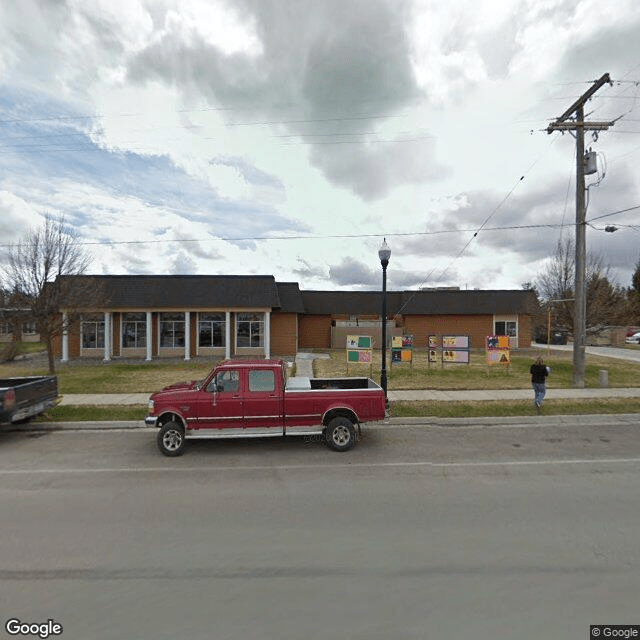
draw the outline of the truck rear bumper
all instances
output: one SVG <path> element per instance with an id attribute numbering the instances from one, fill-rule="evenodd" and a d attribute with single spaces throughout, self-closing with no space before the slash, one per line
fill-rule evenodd
<path id="1" fill-rule="evenodd" d="M 54 407 L 58 404 L 58 399 L 49 399 L 40 402 L 34 405 L 18 409 L 11 416 L 11 421 L 13 423 L 26 420 L 37 416 Z"/>

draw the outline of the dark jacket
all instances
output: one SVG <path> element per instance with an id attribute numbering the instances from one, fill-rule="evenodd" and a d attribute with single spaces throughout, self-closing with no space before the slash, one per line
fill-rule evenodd
<path id="1" fill-rule="evenodd" d="M 541 365 L 533 364 L 530 368 L 530 372 L 532 377 L 531 380 L 532 383 L 545 383 L 545 379 L 548 374 L 547 366 Z"/>

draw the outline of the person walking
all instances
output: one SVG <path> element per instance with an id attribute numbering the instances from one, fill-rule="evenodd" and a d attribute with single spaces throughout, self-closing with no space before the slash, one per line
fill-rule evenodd
<path id="1" fill-rule="evenodd" d="M 532 386 L 534 391 L 534 404 L 538 415 L 540 415 L 542 405 L 546 392 L 546 378 L 549 373 L 549 368 L 544 365 L 542 357 L 537 357 L 530 369 Z"/>

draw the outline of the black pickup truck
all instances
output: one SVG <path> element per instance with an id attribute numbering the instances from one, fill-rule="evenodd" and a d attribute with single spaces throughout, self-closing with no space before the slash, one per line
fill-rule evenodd
<path id="1" fill-rule="evenodd" d="M 58 393 L 56 376 L 39 376 L 37 377 L 25 377 L 0 379 L 0 423 L 12 423 L 17 424 L 27 422 L 32 418 L 38 416 L 57 404 Z"/>

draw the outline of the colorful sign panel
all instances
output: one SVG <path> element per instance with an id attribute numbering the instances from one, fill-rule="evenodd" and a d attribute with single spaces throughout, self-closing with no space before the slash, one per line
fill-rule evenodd
<path id="1" fill-rule="evenodd" d="M 469 336 L 442 336 L 442 349 L 470 349 L 470 341 Z"/>
<path id="2" fill-rule="evenodd" d="M 369 350 L 347 350 L 347 362 L 371 363 L 372 359 L 372 352 Z"/>
<path id="3" fill-rule="evenodd" d="M 509 349 L 509 336 L 486 336 L 486 350 L 495 349 Z"/>
<path id="4" fill-rule="evenodd" d="M 414 335 L 404 335 L 402 336 L 396 336 L 392 337 L 391 352 L 391 360 L 392 364 L 396 363 L 412 363 L 412 352 L 414 340 Z"/>
<path id="5" fill-rule="evenodd" d="M 370 364 L 372 361 L 372 356 L 373 340 L 371 336 L 366 336 L 348 335 L 346 343 L 347 353 L 347 363 L 365 363 Z"/>
<path id="6" fill-rule="evenodd" d="M 493 336 L 486 336 L 486 345 L 487 363 L 490 365 L 504 365 L 509 366 L 510 362 L 509 336 Z"/>
<path id="7" fill-rule="evenodd" d="M 448 363 L 469 364 L 470 360 L 470 352 L 465 350 L 447 350 L 443 349 L 442 354 L 442 361 Z"/>
<path id="8" fill-rule="evenodd" d="M 445 363 L 462 364 L 470 364 L 470 357 L 471 342 L 469 336 L 457 335 L 446 335 L 442 336 L 432 335 L 428 335 L 428 363 L 441 361 L 444 366 Z"/>
<path id="9" fill-rule="evenodd" d="M 491 365 L 510 365 L 510 353 L 509 349 L 492 349 L 487 351 L 487 363 Z"/>
<path id="10" fill-rule="evenodd" d="M 372 336 L 358 336 L 348 335 L 347 338 L 347 349 L 372 349 Z"/>

